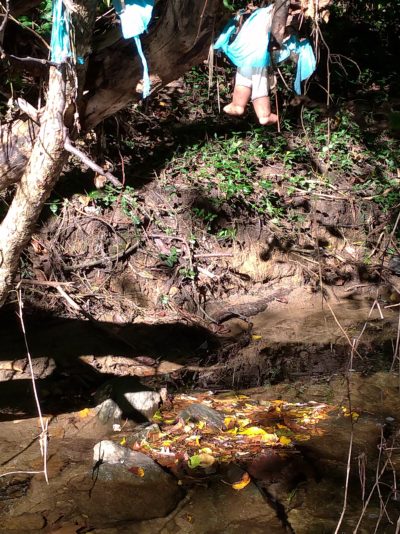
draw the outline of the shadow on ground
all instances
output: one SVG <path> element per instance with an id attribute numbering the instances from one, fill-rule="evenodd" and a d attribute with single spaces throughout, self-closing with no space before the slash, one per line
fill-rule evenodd
<path id="1" fill-rule="evenodd" d="M 108 356 L 131 359 L 139 357 L 184 364 L 193 359 L 200 361 L 208 357 L 211 352 L 217 350 L 220 344 L 219 339 L 205 328 L 178 323 L 160 324 L 117 324 L 102 322 L 97 323 L 75 319 L 63 319 L 38 311 L 31 311 L 25 315 L 25 324 L 30 352 L 34 363 L 35 374 L 41 377 L 37 382 L 43 408 L 53 414 L 77 410 L 93 402 L 93 393 L 102 384 L 110 378 L 109 374 L 101 373 L 80 358 L 87 356 L 101 357 Z M 16 416 L 31 416 L 36 414 L 36 408 L 33 401 L 31 380 L 25 378 L 28 370 L 26 362 L 26 350 L 19 320 L 15 312 L 5 309 L 0 315 L 0 370 L 8 370 L 11 378 L 18 378 L 18 370 L 25 365 L 26 369 L 20 380 L 4 378 L 0 382 L 0 420 L 12 419 Z"/>

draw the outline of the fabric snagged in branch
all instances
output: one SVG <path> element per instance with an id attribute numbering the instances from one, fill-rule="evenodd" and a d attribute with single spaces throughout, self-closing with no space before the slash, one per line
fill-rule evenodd
<path id="1" fill-rule="evenodd" d="M 69 14 L 62 0 L 53 0 L 52 19 L 52 23 L 51 46 L 50 44 L 51 52 L 51 61 L 57 63 L 61 63 L 63 62 L 72 55 L 70 43 L 70 19 Z"/>
<path id="2" fill-rule="evenodd" d="M 150 80 L 147 62 L 143 52 L 139 36 L 147 30 L 151 18 L 154 5 L 154 0 L 113 0 L 113 4 L 116 11 L 120 18 L 123 37 L 126 39 L 134 38 L 138 53 L 141 59 L 143 67 L 143 98 L 146 98 L 150 92 Z"/>
<path id="3" fill-rule="evenodd" d="M 269 7 L 257 9 L 246 21 L 235 38 L 233 38 L 237 28 L 237 24 L 242 13 L 229 21 L 214 45 L 214 49 L 223 51 L 234 65 L 241 69 L 250 68 L 262 68 L 271 65 L 271 56 L 269 50 L 269 45 L 271 32 L 273 4 Z M 310 42 L 306 39 L 300 41 L 293 36 L 283 42 L 282 49 L 274 53 L 274 61 L 280 63 L 289 57 L 292 51 L 298 56 L 296 77 L 294 87 L 297 94 L 301 94 L 301 82 L 308 78 L 316 69 L 316 59 Z"/>

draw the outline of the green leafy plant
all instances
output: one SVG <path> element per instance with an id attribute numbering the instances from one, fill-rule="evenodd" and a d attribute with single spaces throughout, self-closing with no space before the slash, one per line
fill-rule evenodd
<path id="1" fill-rule="evenodd" d="M 107 208 L 115 205 L 119 202 L 120 203 L 121 211 L 132 220 L 135 225 L 139 225 L 141 222 L 138 211 L 138 203 L 137 194 L 134 188 L 127 186 L 122 190 L 120 190 L 111 185 L 107 184 L 102 190 L 95 190 L 88 193 L 89 198 L 98 206 Z"/>
<path id="2" fill-rule="evenodd" d="M 180 255 L 181 255 L 181 251 L 174 246 L 172 246 L 168 254 L 160 254 L 160 258 L 165 264 L 167 267 L 171 268 L 175 267 L 178 264 Z"/>

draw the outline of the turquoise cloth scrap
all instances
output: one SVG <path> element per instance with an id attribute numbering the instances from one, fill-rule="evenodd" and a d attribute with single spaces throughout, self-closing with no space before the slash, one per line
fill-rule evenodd
<path id="1" fill-rule="evenodd" d="M 232 42 L 232 38 L 236 30 L 238 20 L 240 15 L 230 20 L 214 45 L 214 49 L 223 51 L 235 66 L 242 69 L 266 67 L 271 64 L 271 57 L 268 49 L 270 37 L 269 25 L 271 21 L 270 16 L 273 5 L 256 10 L 246 21 Z M 279 63 L 287 59 L 293 51 L 298 57 L 296 77 L 294 87 L 296 93 L 301 95 L 301 82 L 311 76 L 316 67 L 316 61 L 312 46 L 307 39 L 299 41 L 296 36 L 292 36 L 284 42 L 281 49 L 274 54 L 274 60 Z"/>
<path id="2" fill-rule="evenodd" d="M 266 8 L 260 8 L 253 12 L 243 25 L 235 39 L 231 43 L 230 41 L 236 29 L 238 16 L 231 20 L 224 29 L 221 35 L 214 46 L 214 50 L 222 50 L 235 66 L 239 68 L 246 67 L 261 68 L 269 65 L 270 58 L 268 48 L 270 36 L 269 27 L 273 5 Z"/>
<path id="3" fill-rule="evenodd" d="M 68 13 L 62 0 L 56 0 L 53 2 L 52 17 L 52 27 L 51 42 L 50 46 L 51 50 L 51 61 L 58 63 L 62 63 L 69 57 L 72 55 L 71 50 L 69 33 L 70 25 L 70 21 Z"/>
<path id="4" fill-rule="evenodd" d="M 120 18 L 123 37 L 127 39 L 134 37 L 138 53 L 141 59 L 143 67 L 143 98 L 146 98 L 150 92 L 150 81 L 147 62 L 143 52 L 139 36 L 147 30 L 151 18 L 154 5 L 154 0 L 113 0 L 113 4 L 116 11 Z"/>
<path id="5" fill-rule="evenodd" d="M 308 40 L 304 40 L 299 42 L 297 50 L 298 56 L 297 71 L 296 76 L 295 83 L 294 87 L 297 94 L 301 94 L 301 82 L 307 79 L 312 75 L 316 68 L 316 60 L 312 46 Z"/>

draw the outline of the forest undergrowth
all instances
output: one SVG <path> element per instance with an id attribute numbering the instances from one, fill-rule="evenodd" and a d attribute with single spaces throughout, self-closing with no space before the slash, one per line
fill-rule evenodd
<path id="1" fill-rule="evenodd" d="M 207 66 L 193 69 L 184 79 L 177 80 L 149 101 L 118 114 L 87 136 L 86 147 L 104 167 L 123 177 L 124 191 L 117 190 L 100 176 L 70 167 L 50 200 L 42 224 L 21 261 L 21 274 L 26 299 L 39 306 L 63 312 L 68 304 L 56 288 L 58 281 L 75 301 L 97 319 L 128 321 L 155 311 L 157 315 L 184 314 L 210 321 L 206 302 L 243 294 L 266 294 L 283 280 L 303 284 L 317 292 L 322 287 L 384 283 L 387 299 L 397 301 L 398 242 L 399 174 L 400 151 L 396 123 L 399 103 L 394 96 L 396 80 L 384 78 L 378 82 L 367 72 L 358 73 L 347 99 L 327 108 L 326 103 L 306 97 L 293 98 L 284 85 L 276 99 L 280 117 L 280 130 L 258 127 L 250 109 L 244 119 L 227 119 L 218 110 L 228 100 L 232 87 L 232 70 L 216 66 L 210 89 Z M 284 73 L 290 86 L 290 68 Z M 345 69 L 344 58 L 336 68 Z"/>

